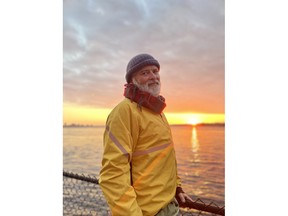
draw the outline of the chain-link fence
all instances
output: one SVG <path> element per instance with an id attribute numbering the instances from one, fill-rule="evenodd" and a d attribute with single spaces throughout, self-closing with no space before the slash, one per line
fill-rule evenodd
<path id="1" fill-rule="evenodd" d="M 106 216 L 111 215 L 109 208 L 98 184 L 98 179 L 94 176 L 92 176 L 63 171 L 63 216 Z M 179 216 L 194 216 L 199 215 L 203 216 L 220 215 L 225 215 L 225 210 L 224 206 L 220 207 L 213 202 L 207 204 L 198 198 L 193 202 L 189 202 L 185 208 L 181 208 L 180 211 Z"/>

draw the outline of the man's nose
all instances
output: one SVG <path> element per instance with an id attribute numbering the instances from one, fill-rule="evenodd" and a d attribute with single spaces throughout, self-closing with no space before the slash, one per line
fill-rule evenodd
<path id="1" fill-rule="evenodd" d="M 152 72 L 154 71 L 150 71 L 149 75 L 149 79 L 157 79 L 157 75 L 154 73 Z"/>

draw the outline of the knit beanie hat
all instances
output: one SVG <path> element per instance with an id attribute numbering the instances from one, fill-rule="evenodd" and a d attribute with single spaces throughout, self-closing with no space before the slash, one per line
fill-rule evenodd
<path id="1" fill-rule="evenodd" d="M 159 69 L 160 69 L 160 65 L 158 61 L 152 56 L 148 54 L 140 54 L 138 55 L 137 55 L 130 60 L 127 66 L 126 72 L 126 76 L 125 77 L 128 84 L 129 82 L 130 84 L 133 73 L 137 72 L 138 71 L 142 68 L 146 66 L 153 65 L 154 65 Z"/>

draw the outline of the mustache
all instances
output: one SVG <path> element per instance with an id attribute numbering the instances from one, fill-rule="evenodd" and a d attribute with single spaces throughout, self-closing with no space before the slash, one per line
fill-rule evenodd
<path id="1" fill-rule="evenodd" d="M 157 80 L 155 81 L 151 81 L 146 84 L 150 85 L 151 84 L 155 84 L 159 85 L 160 83 L 161 82 Z"/>

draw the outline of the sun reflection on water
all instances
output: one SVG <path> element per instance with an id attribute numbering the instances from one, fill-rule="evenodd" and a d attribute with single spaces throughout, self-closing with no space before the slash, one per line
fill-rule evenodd
<path id="1" fill-rule="evenodd" d="M 196 162 L 200 162 L 198 151 L 199 149 L 199 142 L 197 136 L 197 131 L 196 127 L 194 127 L 192 128 L 191 141 L 191 150 L 193 154 L 192 153 L 193 161 Z"/>

